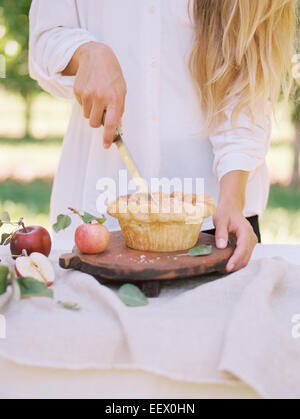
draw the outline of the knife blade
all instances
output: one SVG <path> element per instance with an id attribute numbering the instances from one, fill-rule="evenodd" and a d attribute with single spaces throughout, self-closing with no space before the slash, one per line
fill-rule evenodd
<path id="1" fill-rule="evenodd" d="M 129 172 L 137 185 L 140 192 L 146 194 L 148 194 L 152 197 L 150 194 L 146 183 L 141 176 L 128 150 L 121 136 L 121 135 L 118 134 L 116 138 L 114 139 L 113 144 L 115 144 Z"/>
<path id="2" fill-rule="evenodd" d="M 128 149 L 123 140 L 122 135 L 123 135 L 120 126 L 117 127 L 113 144 L 115 144 L 128 170 L 136 184 L 140 192 L 147 195 L 149 199 L 157 205 L 158 205 L 156 200 L 149 191 L 147 184 L 140 174 L 134 161 Z M 105 121 L 106 110 L 103 115 L 102 124 L 103 126 Z"/>

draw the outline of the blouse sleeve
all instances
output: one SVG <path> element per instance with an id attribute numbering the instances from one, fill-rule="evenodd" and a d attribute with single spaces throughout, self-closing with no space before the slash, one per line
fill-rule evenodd
<path id="1" fill-rule="evenodd" d="M 240 170 L 250 172 L 250 174 L 263 164 L 264 164 L 267 153 L 269 149 L 271 138 L 271 113 L 261 119 L 261 121 L 253 126 L 250 116 L 246 113 L 242 113 L 239 118 L 235 129 L 231 124 L 231 117 L 232 109 L 227 112 L 227 117 L 226 121 L 216 134 L 210 136 L 210 140 L 214 151 L 214 172 L 220 182 L 224 175 L 231 171 Z"/>
<path id="2" fill-rule="evenodd" d="M 61 74 L 68 64 L 78 47 L 88 42 L 98 41 L 91 33 L 80 27 L 78 13 L 75 0 L 33 0 L 29 16 L 30 24 L 29 59 L 29 69 L 31 77 L 37 80 L 40 86 L 45 90 L 55 96 L 67 98 L 73 98 L 73 91 L 74 77 L 64 76 Z"/>

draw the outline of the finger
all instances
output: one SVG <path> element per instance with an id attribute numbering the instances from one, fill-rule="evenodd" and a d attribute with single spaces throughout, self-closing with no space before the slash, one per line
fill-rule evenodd
<path id="1" fill-rule="evenodd" d="M 216 231 L 215 237 L 216 243 L 217 248 L 221 249 L 225 249 L 227 247 L 228 243 L 228 220 L 224 220 L 226 219 L 219 221 L 218 221 L 215 223 Z"/>
<path id="2" fill-rule="evenodd" d="M 77 77 L 74 86 L 74 94 L 79 104 L 82 106 L 82 102 L 83 90 L 80 85 L 82 83 L 78 82 Z"/>
<path id="3" fill-rule="evenodd" d="M 93 101 L 91 95 L 85 95 L 82 97 L 82 101 L 83 113 L 85 118 L 90 119 L 91 112 L 93 104 Z"/>
<path id="4" fill-rule="evenodd" d="M 236 232 L 237 238 L 237 243 L 235 251 L 233 255 L 230 259 L 226 267 L 227 272 L 231 272 L 236 271 L 246 266 L 249 261 L 254 247 L 254 243 L 251 239 L 251 232 L 248 228 L 244 228 L 244 227 Z"/>
<path id="5" fill-rule="evenodd" d="M 121 100 L 120 107 L 120 119 L 119 123 L 122 124 L 122 123 L 121 119 L 125 111 L 125 105 L 126 95 L 123 95 Z"/>
<path id="6" fill-rule="evenodd" d="M 104 148 L 109 149 L 114 139 L 118 123 L 120 119 L 120 113 L 115 105 L 109 105 L 106 111 L 104 130 L 103 142 Z"/>
<path id="7" fill-rule="evenodd" d="M 100 102 L 96 102 L 96 100 L 93 104 L 92 109 L 90 115 L 90 126 L 93 128 L 99 128 L 102 124 L 104 110 L 104 104 Z"/>
<path id="8" fill-rule="evenodd" d="M 76 99 L 80 105 L 81 107 L 82 105 L 82 100 L 81 95 L 80 95 L 76 93 L 75 94 Z"/>

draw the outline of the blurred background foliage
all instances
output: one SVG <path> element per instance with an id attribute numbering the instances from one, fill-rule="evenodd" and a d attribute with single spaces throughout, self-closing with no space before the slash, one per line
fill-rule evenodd
<path id="1" fill-rule="evenodd" d="M 18 92 L 24 101 L 25 112 L 24 110 L 25 134 L 30 136 L 30 128 L 31 110 L 32 102 L 36 94 L 40 92 L 39 85 L 28 76 L 28 64 L 27 60 L 28 54 L 28 41 L 29 33 L 28 16 L 31 0 L 19 0 L 15 1 L 7 0 L 0 0 L 0 17 L 1 21 L 0 38 L 0 48 L 5 55 L 6 59 L 6 70 L 5 89 L 12 92 Z"/>
<path id="2" fill-rule="evenodd" d="M 0 109 L 1 113 L 0 128 L 0 211 L 7 210 L 16 219 L 23 216 L 28 224 L 39 224 L 49 227 L 49 207 L 52 184 L 59 160 L 62 138 L 67 127 L 71 107 L 67 101 L 56 99 L 41 91 L 36 82 L 29 78 L 27 65 L 29 28 L 28 16 L 31 0 L 0 0 L 0 53 L 6 60 L 6 78 L 0 78 Z M 279 102 L 276 117 L 273 124 L 272 146 L 267 159 L 270 171 L 271 189 L 268 207 L 261 221 L 263 238 L 264 243 L 300 243 L 300 170 L 299 166 L 300 146 L 300 88 L 295 84 L 295 91 L 288 106 Z M 296 43 L 300 55 L 299 32 Z"/>

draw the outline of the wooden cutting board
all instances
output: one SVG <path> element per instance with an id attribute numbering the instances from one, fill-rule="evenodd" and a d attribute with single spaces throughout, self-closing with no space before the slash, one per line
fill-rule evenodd
<path id="1" fill-rule="evenodd" d="M 213 245 L 213 251 L 211 255 L 198 257 L 182 256 L 177 256 L 187 252 L 173 252 L 169 253 L 153 252 L 143 252 L 130 249 L 125 245 L 121 232 L 112 232 L 110 246 L 104 253 L 95 255 L 88 255 L 80 253 L 78 249 L 74 248 L 73 253 L 62 255 L 59 260 L 59 265 L 65 269 L 73 269 L 93 275 L 99 282 L 104 283 L 110 282 L 125 283 L 134 283 L 139 286 L 148 297 L 154 297 L 159 296 L 162 281 L 189 278 L 194 278 L 216 272 L 223 272 L 227 262 L 233 253 L 234 249 L 231 245 L 223 250 L 215 248 L 215 240 L 213 236 L 203 233 L 200 234 L 198 244 Z"/>

